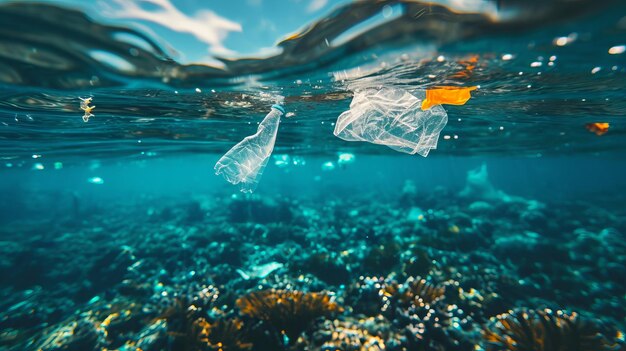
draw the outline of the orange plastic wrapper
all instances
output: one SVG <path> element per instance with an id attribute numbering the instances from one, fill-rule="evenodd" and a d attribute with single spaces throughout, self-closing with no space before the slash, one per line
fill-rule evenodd
<path id="1" fill-rule="evenodd" d="M 463 87 L 445 86 L 443 87 L 439 87 L 426 90 L 426 97 L 423 101 L 421 106 L 422 110 L 428 110 L 433 106 L 441 104 L 464 105 L 471 97 L 470 92 L 478 88 L 476 86 L 470 87 Z"/>
<path id="2" fill-rule="evenodd" d="M 597 122 L 595 123 L 589 123 L 585 125 L 586 129 L 594 133 L 599 136 L 600 136 L 608 132 L 610 125 L 609 123 L 603 122 Z"/>

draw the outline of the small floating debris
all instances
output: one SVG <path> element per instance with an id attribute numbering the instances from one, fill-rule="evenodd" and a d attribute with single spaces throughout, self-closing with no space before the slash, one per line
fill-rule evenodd
<path id="1" fill-rule="evenodd" d="M 291 165 L 291 159 L 290 155 L 286 154 L 279 154 L 277 155 L 273 155 L 274 163 L 278 168 L 286 168 Z"/>
<path id="2" fill-rule="evenodd" d="M 608 132 L 610 125 L 609 123 L 605 122 L 598 122 L 594 123 L 589 123 L 585 125 L 585 128 L 591 132 L 595 133 L 596 135 L 601 136 Z"/>
<path id="3" fill-rule="evenodd" d="M 91 103 L 93 98 L 92 97 L 84 98 L 80 98 L 79 96 L 80 102 L 80 108 L 84 111 L 83 120 L 84 122 L 88 122 L 90 117 L 91 117 L 95 116 L 91 113 L 94 108 L 95 110 L 95 106 L 90 106 Z"/>
<path id="4" fill-rule="evenodd" d="M 322 171 L 331 171 L 335 169 L 335 164 L 331 161 L 326 161 L 328 162 L 324 162 L 321 167 L 322 169 Z"/>
<path id="5" fill-rule="evenodd" d="M 623 54 L 625 51 L 626 53 L 626 45 L 617 45 L 619 46 L 614 46 L 609 49 L 608 52 L 608 53 L 612 55 Z"/>
<path id="6" fill-rule="evenodd" d="M 274 165 L 282 169 L 289 168 L 293 166 L 302 166 L 306 165 L 306 161 L 304 158 L 297 156 L 293 156 L 293 157 L 288 154 L 278 154 L 272 156 L 274 160 Z"/>
<path id="7" fill-rule="evenodd" d="M 355 155 L 351 153 L 338 153 L 338 158 L 337 162 L 339 166 L 343 166 L 354 163 L 355 159 Z"/>
<path id="8" fill-rule="evenodd" d="M 575 33 L 570 33 L 568 36 L 558 37 L 553 40 L 554 45 L 562 47 L 570 44 L 577 40 L 578 36 L 578 34 L 574 32 Z"/>
<path id="9" fill-rule="evenodd" d="M 464 105 L 471 97 L 470 92 L 477 89 L 477 86 L 469 87 L 463 87 L 446 86 L 442 87 L 439 87 L 426 90 L 426 97 L 423 101 L 421 106 L 422 110 L 427 110 L 436 105 L 444 104 L 459 105 Z"/>
<path id="10" fill-rule="evenodd" d="M 95 176 L 97 177 L 92 177 L 87 180 L 88 183 L 100 185 L 104 183 L 104 180 L 100 177 Z"/>

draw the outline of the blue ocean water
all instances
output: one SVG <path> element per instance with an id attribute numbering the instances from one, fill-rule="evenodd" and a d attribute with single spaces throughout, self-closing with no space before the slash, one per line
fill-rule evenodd
<path id="1" fill-rule="evenodd" d="M 198 2 L 182 0 L 115 0 L 92 3 L 67 1 L 0 1 L 0 342 L 0 350 L 538 350 L 623 350 L 626 324 L 626 135 L 623 120 L 626 115 L 626 5 L 620 1 L 280 1 Z M 425 90 L 440 87 L 477 87 L 464 105 L 442 105 L 448 120 L 427 157 L 405 154 L 379 144 L 343 140 L 333 135 L 338 120 L 359 93 L 393 88 L 421 98 Z M 253 193 L 245 193 L 215 173 L 214 165 L 230 148 L 252 134 L 277 102 L 285 108 L 272 153 Z"/>

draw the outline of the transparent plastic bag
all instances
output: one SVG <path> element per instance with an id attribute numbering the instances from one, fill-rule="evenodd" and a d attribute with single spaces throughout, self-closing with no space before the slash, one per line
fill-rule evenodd
<path id="1" fill-rule="evenodd" d="M 221 175 L 229 182 L 235 185 L 239 184 L 241 192 L 248 193 L 252 193 L 256 188 L 271 154 L 273 150 L 281 117 L 284 113 L 284 109 L 279 105 L 273 105 L 271 111 L 263 120 L 260 124 L 255 134 L 248 136 L 232 148 L 223 156 L 219 159 L 214 168 L 217 175 Z"/>
<path id="2" fill-rule="evenodd" d="M 397 151 L 413 154 L 417 154 L 426 157 L 431 149 L 436 149 L 439 134 L 448 122 L 447 114 L 441 105 L 437 105 L 425 111 L 421 109 L 422 100 L 402 89 L 388 87 L 372 88 L 356 91 L 350 106 L 350 110 L 343 113 L 337 119 L 334 132 L 335 136 L 347 141 L 364 141 L 376 144 L 385 145 Z"/>

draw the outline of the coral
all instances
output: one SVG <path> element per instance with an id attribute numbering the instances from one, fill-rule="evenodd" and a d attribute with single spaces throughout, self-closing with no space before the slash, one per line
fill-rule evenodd
<path id="1" fill-rule="evenodd" d="M 210 312 L 215 312 L 215 308 L 212 306 L 219 296 L 219 290 L 215 287 L 211 285 L 207 286 L 199 286 L 192 284 L 188 290 L 181 293 L 173 298 L 165 298 L 170 294 L 159 294 L 167 305 L 164 310 L 157 319 L 163 319 L 167 321 L 167 331 L 170 338 L 170 344 L 177 350 L 201 350 L 203 346 L 200 335 L 202 331 L 195 322 Z M 157 300 L 158 303 L 162 302 Z"/>
<path id="2" fill-rule="evenodd" d="M 400 283 L 390 278 L 385 279 L 380 277 L 360 277 L 359 281 L 352 285 L 347 292 L 348 299 L 355 312 L 364 314 L 369 316 L 373 316 L 382 313 L 392 318 L 395 313 L 397 308 L 404 309 L 414 304 L 423 307 L 427 308 L 429 304 L 435 303 L 444 297 L 446 287 L 433 284 L 421 278 L 409 277 L 404 283 Z"/>
<path id="3" fill-rule="evenodd" d="M 88 296 L 93 296 L 94 293 L 98 293 L 110 287 L 118 284 L 124 280 L 128 272 L 128 268 L 137 260 L 130 248 L 126 247 L 116 247 L 108 250 L 102 250 L 101 256 L 94 258 L 94 262 L 87 272 L 87 276 L 90 282 L 90 287 Z"/>
<path id="4" fill-rule="evenodd" d="M 404 303 L 413 303 L 417 302 L 420 303 L 431 304 L 437 301 L 443 297 L 445 293 L 445 287 L 432 284 L 421 278 L 409 277 L 398 292 L 400 292 L 399 299 Z"/>
<path id="5" fill-rule="evenodd" d="M 91 350 L 99 349 L 102 339 L 97 330 L 95 321 L 91 315 L 87 313 L 79 317 L 78 319 L 69 321 L 65 324 L 61 324 L 57 327 L 53 328 L 44 338 L 42 342 L 37 346 L 36 350 L 47 351 L 68 351 Z"/>
<path id="6" fill-rule="evenodd" d="M 167 322 L 164 320 L 157 320 L 150 324 L 149 324 L 137 334 L 137 341 L 134 343 L 138 349 L 147 351 L 152 350 L 162 350 L 166 349 L 167 345 Z"/>
<path id="7" fill-rule="evenodd" d="M 453 282 L 448 282 L 444 285 L 435 284 L 419 277 L 410 277 L 402 284 L 395 281 L 386 281 L 380 284 L 379 294 L 383 302 L 382 312 L 398 327 L 404 331 L 403 344 L 411 350 L 469 350 L 472 346 L 464 332 L 472 322 L 457 305 L 448 303 L 446 293 L 448 284 L 457 284 Z"/>
<path id="8" fill-rule="evenodd" d="M 377 330 L 368 330 L 367 324 L 378 326 L 385 325 L 383 321 L 372 318 L 362 320 L 332 320 L 334 321 L 327 320 L 314 332 L 307 345 L 299 345 L 301 349 L 332 351 L 378 351 L 385 350 L 386 347 L 383 333 Z"/>
<path id="9" fill-rule="evenodd" d="M 291 210 L 290 211 L 291 204 L 287 201 L 283 199 L 276 199 L 268 197 L 262 197 L 255 195 L 238 195 L 232 197 L 231 202 L 228 204 L 229 218 L 232 222 L 250 222 L 266 224 L 274 222 L 289 222 L 293 217 Z"/>
<path id="10" fill-rule="evenodd" d="M 200 318 L 193 322 L 192 333 L 196 338 L 197 344 L 201 346 L 198 348 L 202 350 L 221 351 L 241 351 L 250 350 L 253 345 L 248 340 L 249 336 L 243 323 L 240 319 L 234 318 L 231 319 L 221 318 L 210 324 L 205 318 Z"/>
<path id="11" fill-rule="evenodd" d="M 242 313 L 248 316 L 268 323 L 283 335 L 287 337 L 289 343 L 294 342 L 301 333 L 308 328 L 313 321 L 321 317 L 326 317 L 344 310 L 334 301 L 332 296 L 322 293 L 282 290 L 271 290 L 255 291 L 238 299 L 236 303 Z"/>
<path id="12" fill-rule="evenodd" d="M 518 309 L 492 318 L 489 325 L 483 330 L 483 337 L 486 344 L 484 348 L 488 351 L 600 351 L 617 350 L 617 345 L 610 342 L 601 332 L 599 326 L 590 321 L 582 319 L 577 313 L 568 313 L 563 311 Z"/>
<path id="13" fill-rule="evenodd" d="M 412 256 L 405 261 L 402 266 L 401 274 L 405 276 L 423 276 L 427 275 L 432 267 L 432 260 L 429 255 L 427 251 L 417 248 L 413 248 Z"/>
<path id="14" fill-rule="evenodd" d="M 398 258 L 400 254 L 401 248 L 399 244 L 393 240 L 389 240 L 377 246 L 374 246 L 364 258 L 363 263 L 366 273 L 375 274 L 385 274 L 396 265 L 398 264 Z"/>
<path id="15" fill-rule="evenodd" d="M 324 281 L 330 284 L 337 285 L 344 284 L 350 280 L 350 272 L 346 263 L 344 263 L 344 255 L 333 252 L 321 251 L 322 250 L 313 252 L 302 258 L 302 260 L 296 263 L 293 268 L 299 271 L 307 272 L 313 274 Z"/>
<path id="16" fill-rule="evenodd" d="M 346 301 L 352 308 L 353 312 L 369 316 L 375 316 L 381 313 L 384 306 L 385 306 L 381 298 L 382 292 L 381 293 L 382 288 L 386 283 L 384 277 L 379 277 L 361 276 L 357 281 L 350 285 L 346 293 Z"/>

